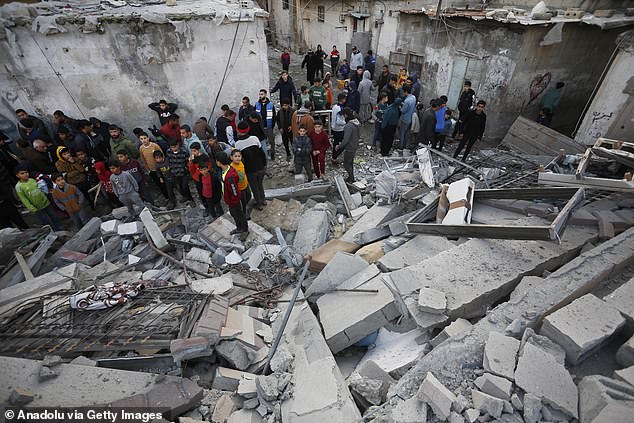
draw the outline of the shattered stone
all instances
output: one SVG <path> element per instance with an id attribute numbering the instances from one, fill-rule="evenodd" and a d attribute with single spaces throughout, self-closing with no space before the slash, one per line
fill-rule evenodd
<path id="1" fill-rule="evenodd" d="M 416 264 L 441 252 L 455 247 L 455 244 L 447 239 L 429 235 L 418 235 L 410 240 L 399 246 L 394 247 L 391 251 L 387 252 L 378 262 L 388 270 L 392 271 Z"/>
<path id="2" fill-rule="evenodd" d="M 244 377 L 239 381 L 237 389 L 237 393 L 245 399 L 249 399 L 257 397 L 257 391 L 256 376 L 254 375 L 252 376 L 248 376 Z"/>
<path id="3" fill-rule="evenodd" d="M 148 208 L 144 208 L 139 215 L 139 219 L 140 218 L 152 242 L 158 249 L 163 251 L 168 248 L 169 244 Z"/>
<path id="4" fill-rule="evenodd" d="M 59 356 L 53 355 L 45 355 L 42 361 L 42 365 L 50 368 L 58 365 L 63 363 L 63 359 Z"/>
<path id="5" fill-rule="evenodd" d="M 142 234 L 144 226 L 142 222 L 138 221 L 134 221 L 136 222 L 122 223 L 118 225 L 117 230 L 118 235 L 125 236 L 135 235 Z"/>
<path id="6" fill-rule="evenodd" d="M 371 264 L 375 263 L 384 255 L 383 246 L 383 241 L 378 241 L 373 243 L 366 245 L 358 250 L 354 255 L 361 257 L 366 261 Z"/>
<path id="7" fill-rule="evenodd" d="M 97 366 L 97 362 L 88 358 L 84 356 L 79 356 L 72 360 L 69 364 L 87 366 L 91 367 L 95 367 Z"/>
<path id="8" fill-rule="evenodd" d="M 287 348 L 283 346 L 279 346 L 272 357 L 270 362 L 270 366 L 271 370 L 275 373 L 282 373 L 287 371 L 290 367 L 293 361 L 293 356 L 291 352 Z"/>
<path id="9" fill-rule="evenodd" d="M 495 375 L 501 376 L 513 381 L 514 377 L 516 358 L 520 345 L 520 341 L 510 337 L 506 336 L 494 331 L 491 331 L 485 345 L 484 353 L 483 366 L 485 370 Z"/>
<path id="10" fill-rule="evenodd" d="M 450 391 L 430 372 L 428 372 L 418 391 L 418 396 L 420 400 L 428 404 L 432 409 L 435 415 L 442 419 L 446 419 L 449 418 L 452 404 L 457 397 Z"/>
<path id="11" fill-rule="evenodd" d="M 243 407 L 244 409 L 251 410 L 257 408 L 259 405 L 259 399 L 256 397 L 255 397 L 243 401 Z"/>
<path id="12" fill-rule="evenodd" d="M 227 421 L 227 423 L 262 423 L 262 417 L 254 410 L 247 410 L 243 409 L 234 412 Z"/>
<path id="13" fill-rule="evenodd" d="M 511 403 L 514 409 L 520 411 L 522 411 L 524 407 L 523 408 L 523 403 L 519 396 L 518 395 L 514 393 L 511 397 Z"/>
<path id="14" fill-rule="evenodd" d="M 445 314 L 432 314 L 421 311 L 418 305 L 418 301 L 413 298 L 405 298 L 405 304 L 410 315 L 414 320 L 419 329 L 423 331 L 427 331 L 444 325 L 449 319 Z M 442 340 L 446 339 L 444 334 L 441 338 L 438 338 L 437 342 L 442 342 Z"/>
<path id="15" fill-rule="evenodd" d="M 100 227 L 101 232 L 103 235 L 117 233 L 117 230 L 120 222 L 117 220 L 108 220 L 110 221 L 103 222 Z"/>
<path id="16" fill-rule="evenodd" d="M 56 370 L 52 370 L 48 367 L 44 366 L 42 366 L 39 373 L 38 377 L 40 383 L 57 377 L 59 374 Z"/>
<path id="17" fill-rule="evenodd" d="M 578 385 L 579 393 L 579 420 L 583 423 L 589 422 L 593 423 L 625 421 L 628 420 L 610 419 L 604 419 L 599 416 L 605 412 L 604 416 L 612 414 L 623 416 L 628 416 L 631 421 L 632 406 L 634 403 L 634 387 L 626 383 L 603 376 L 597 375 L 585 376 Z M 629 411 L 624 415 L 622 408 L 629 408 Z"/>
<path id="18" fill-rule="evenodd" d="M 414 396 L 404 401 L 399 402 L 391 411 L 391 418 L 393 423 L 427 423 L 427 405 L 418 398 L 415 394 Z"/>
<path id="19" fill-rule="evenodd" d="M 293 243 L 293 247 L 300 255 L 306 255 L 317 248 L 325 244 L 330 226 L 328 215 L 328 211 L 318 209 L 318 205 L 302 214 L 298 223 L 298 228 Z"/>
<path id="20" fill-rule="evenodd" d="M 464 423 L 465 421 L 464 417 L 457 413 L 453 411 L 450 414 L 449 423 Z"/>
<path id="21" fill-rule="evenodd" d="M 515 381 L 518 386 L 528 393 L 537 396 L 553 407 L 573 417 L 578 419 L 578 394 L 577 389 L 570 375 L 563 365 L 559 364 L 553 356 L 530 344 L 526 344 L 518 361 L 517 369 L 515 373 Z M 525 395 L 524 400 L 524 409 L 528 408 Z"/>
<path id="22" fill-rule="evenodd" d="M 257 395 L 267 401 L 275 401 L 280 393 L 278 389 L 278 378 L 274 375 L 267 376 L 257 376 L 256 381 Z"/>
<path id="23" fill-rule="evenodd" d="M 587 294 L 563 308 L 556 311 L 545 318 L 540 333 L 561 345 L 566 351 L 566 357 L 570 363 L 576 364 L 582 361 L 593 352 L 600 348 L 625 324 L 625 320 L 618 311 L 604 301 L 591 294 Z"/>
<path id="24" fill-rule="evenodd" d="M 481 413 L 486 413 L 495 418 L 500 417 L 503 411 L 504 402 L 500 399 L 482 392 L 472 389 L 471 391 L 474 408 L 478 409 Z"/>
<path id="25" fill-rule="evenodd" d="M 615 356 L 616 362 L 620 365 L 624 367 L 628 367 L 634 364 L 634 335 L 625 343 L 619 348 Z"/>
<path id="26" fill-rule="evenodd" d="M 470 405 L 469 401 L 464 395 L 460 394 L 455 397 L 456 398 L 452 404 L 452 410 L 456 412 L 461 413 Z"/>
<path id="27" fill-rule="evenodd" d="M 439 334 L 430 341 L 431 345 L 435 347 L 446 340 L 464 331 L 472 326 L 470 322 L 466 319 L 458 318 L 453 322 L 442 330 Z"/>
<path id="28" fill-rule="evenodd" d="M 522 354 L 524 346 L 529 343 L 552 355 L 558 363 L 563 365 L 565 362 L 565 350 L 560 346 L 549 339 L 548 337 L 539 335 L 534 332 L 532 328 L 527 328 L 524 333 L 521 340 L 519 352 L 520 356 Z"/>
<path id="29" fill-rule="evenodd" d="M 231 272 L 215 278 L 210 278 L 196 279 L 191 281 L 190 286 L 193 291 L 206 294 L 224 295 L 233 289 L 233 277 Z"/>
<path id="30" fill-rule="evenodd" d="M 631 327 L 634 327 L 634 277 L 613 292 L 604 297 L 605 301 L 620 312 L 628 321 Z"/>
<path id="31" fill-rule="evenodd" d="M 475 423 L 478 418 L 480 414 L 479 410 L 472 408 L 468 408 L 463 414 L 463 415 L 468 423 Z"/>
<path id="32" fill-rule="evenodd" d="M 482 392 L 504 400 L 511 400 L 512 384 L 508 379 L 486 373 L 485 374 L 475 379 L 474 383 Z"/>
<path id="33" fill-rule="evenodd" d="M 192 338 L 183 338 L 175 339 L 170 342 L 170 352 L 174 358 L 174 362 L 178 364 L 185 360 L 188 360 L 193 358 L 210 356 L 213 354 L 213 350 L 210 346 L 209 340 L 204 337 L 194 337 Z"/>
<path id="34" fill-rule="evenodd" d="M 245 345 L 239 341 L 221 341 L 216 346 L 216 352 L 230 363 L 234 368 L 241 370 L 246 370 L 253 362 L 257 351 Z"/>
<path id="35" fill-rule="evenodd" d="M 339 251 L 354 254 L 361 246 L 351 242 L 342 241 L 339 239 L 331 239 L 323 245 L 309 253 L 310 259 L 310 270 L 316 272 L 321 272 Z"/>
<path id="36" fill-rule="evenodd" d="M 535 276 L 524 276 L 520 282 L 516 287 L 510 294 L 510 300 L 513 300 L 520 296 L 521 296 L 534 287 L 539 286 L 544 282 L 544 278 L 539 277 Z"/>
<path id="37" fill-rule="evenodd" d="M 368 378 L 362 376 L 357 373 L 353 373 L 348 380 L 351 390 L 362 397 L 371 404 L 378 405 L 384 402 L 387 389 L 384 389 L 384 383 L 381 381 Z"/>
<path id="38" fill-rule="evenodd" d="M 537 397 L 531 394 L 527 393 L 524 397 L 523 412 L 524 419 L 526 423 L 537 423 L 541 421 L 541 414 L 542 404 L 541 400 Z"/>
<path id="39" fill-rule="evenodd" d="M 232 394 L 223 394 L 217 402 L 214 408 L 211 419 L 212 423 L 225 423 L 229 418 L 231 414 L 239 408 L 238 403 Z"/>
<path id="40" fill-rule="evenodd" d="M 305 293 L 306 297 L 317 294 L 326 293 L 337 287 L 357 273 L 368 267 L 368 262 L 361 258 L 352 254 L 344 252 L 337 252 L 320 273 L 308 288 Z"/>
<path id="41" fill-rule="evenodd" d="M 435 314 L 442 314 L 446 309 L 447 302 L 446 297 L 444 293 L 435 289 L 426 287 L 421 287 L 419 294 L 418 304 L 420 309 L 424 312 Z"/>
<path id="42" fill-rule="evenodd" d="M 33 401 L 35 397 L 34 393 L 24 388 L 16 387 L 11 392 L 9 399 L 9 403 L 13 405 L 19 406 L 27 404 Z"/>

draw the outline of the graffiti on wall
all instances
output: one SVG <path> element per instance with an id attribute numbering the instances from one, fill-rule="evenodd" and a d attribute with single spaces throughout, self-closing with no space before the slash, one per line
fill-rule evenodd
<path id="1" fill-rule="evenodd" d="M 550 72 L 548 72 L 542 75 L 536 75 L 531 81 L 529 90 L 530 98 L 529 103 L 536 99 L 548 86 L 551 82 L 552 76 Z"/>

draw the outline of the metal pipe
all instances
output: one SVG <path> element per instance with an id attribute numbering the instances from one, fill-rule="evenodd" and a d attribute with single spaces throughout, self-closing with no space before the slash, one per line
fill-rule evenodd
<path id="1" fill-rule="evenodd" d="M 290 317 L 290 315 L 295 304 L 304 279 L 307 273 L 309 265 L 309 261 L 307 260 L 302 270 L 302 272 L 298 281 L 289 305 L 284 316 L 281 326 L 276 336 L 273 344 L 269 352 L 262 374 L 266 374 L 270 369 L 270 362 L 279 344 L 284 331 Z"/>

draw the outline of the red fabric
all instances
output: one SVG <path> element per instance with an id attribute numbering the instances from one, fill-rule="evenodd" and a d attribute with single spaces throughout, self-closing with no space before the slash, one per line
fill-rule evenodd
<path id="1" fill-rule="evenodd" d="M 213 184 L 211 174 L 208 173 L 207 175 L 200 175 L 202 187 L 202 194 L 204 198 L 212 198 L 213 188 Z"/>
<path id="2" fill-rule="evenodd" d="M 164 136 L 167 139 L 171 138 L 175 138 L 179 141 L 179 145 L 182 145 L 182 141 L 180 133 L 180 126 L 178 125 L 171 126 L 167 123 L 161 127 L 160 131 Z"/>
<path id="3" fill-rule="evenodd" d="M 223 180 L 224 188 L 224 200 L 227 205 L 231 207 L 238 205 L 240 202 L 241 196 L 241 192 L 238 187 L 239 177 L 237 171 L 233 167 L 229 167 L 229 169 Z"/>
<path id="4" fill-rule="evenodd" d="M 94 165 L 94 169 L 96 170 L 99 181 L 102 183 L 107 193 L 113 193 L 112 184 L 110 180 L 111 172 L 107 169 L 105 164 L 102 162 L 96 162 Z"/>
<path id="5" fill-rule="evenodd" d="M 317 134 L 313 131 L 307 136 L 312 140 L 313 151 L 320 151 L 320 154 L 325 154 L 328 149 L 331 145 L 329 138 L 326 132 L 322 130 L 322 133 Z"/>

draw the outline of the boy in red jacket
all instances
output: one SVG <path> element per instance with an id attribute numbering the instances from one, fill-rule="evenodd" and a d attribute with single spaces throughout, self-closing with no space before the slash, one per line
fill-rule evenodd
<path id="1" fill-rule="evenodd" d="M 219 152 L 216 156 L 216 162 L 218 166 L 222 171 L 223 193 L 224 200 L 229 207 L 229 211 L 234 220 L 237 228 L 233 230 L 229 234 L 239 234 L 242 241 L 246 240 L 248 233 L 248 223 L 241 206 L 241 193 L 238 186 L 239 178 L 237 171 L 231 165 L 231 160 L 228 155 L 223 152 Z"/>
<path id="2" fill-rule="evenodd" d="M 330 140 L 327 134 L 323 129 L 323 125 L 321 121 L 317 120 L 314 123 L 314 131 L 308 135 L 311 140 L 313 148 L 312 155 L 312 159 L 313 169 L 317 178 L 326 179 L 325 170 L 325 165 L 326 153 L 331 145 Z"/>
<path id="3" fill-rule="evenodd" d="M 210 172 L 210 164 L 205 160 L 198 159 L 198 164 L 197 162 L 201 188 L 200 197 L 204 207 L 205 207 L 205 215 L 211 214 L 213 220 L 222 215 L 223 213 L 222 207 L 218 204 L 214 204 L 214 183 L 212 175 Z"/>
<path id="4" fill-rule="evenodd" d="M 290 56 L 288 48 L 284 48 L 283 54 L 281 56 L 281 62 L 283 69 L 284 70 L 288 72 L 290 63 L 291 56 Z"/>

